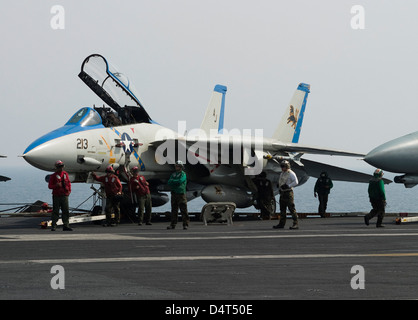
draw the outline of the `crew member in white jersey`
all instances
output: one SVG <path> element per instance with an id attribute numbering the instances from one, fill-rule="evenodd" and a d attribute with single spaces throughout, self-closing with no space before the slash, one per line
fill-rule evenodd
<path id="1" fill-rule="evenodd" d="M 293 219 L 293 224 L 290 228 L 291 230 L 298 229 L 298 217 L 296 211 L 294 202 L 294 198 L 293 187 L 298 186 L 298 180 L 296 175 L 290 168 L 290 164 L 287 160 L 283 160 L 280 165 L 282 170 L 279 179 L 279 188 L 280 198 L 279 202 L 280 206 L 280 219 L 279 224 L 272 227 L 276 229 L 283 229 L 286 223 L 286 211 L 288 207 Z"/>

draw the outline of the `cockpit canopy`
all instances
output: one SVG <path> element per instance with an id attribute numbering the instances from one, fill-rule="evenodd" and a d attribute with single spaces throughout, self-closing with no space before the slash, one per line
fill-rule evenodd
<path id="1" fill-rule="evenodd" d="M 24 152 L 25 154 L 44 143 L 66 135 L 72 134 L 78 132 L 94 129 L 103 128 L 102 120 L 99 114 L 93 109 L 88 107 L 84 107 L 76 112 L 65 125 L 46 134 L 39 138 L 33 142 L 28 147 Z"/>
<path id="2" fill-rule="evenodd" d="M 141 104 L 132 83 L 124 74 L 120 72 L 113 66 L 102 56 L 97 54 L 94 54 L 87 57 L 83 62 L 79 76 L 82 81 L 91 89 L 109 106 L 116 112 L 116 114 L 108 107 L 95 108 L 102 118 L 105 126 L 111 126 L 136 123 L 152 123 L 151 119 L 146 111 Z"/>
<path id="3" fill-rule="evenodd" d="M 85 107 L 76 112 L 70 119 L 66 124 L 67 125 L 75 125 L 77 124 L 82 127 L 91 126 L 102 124 L 102 120 L 98 113 L 94 110 L 90 108 Z"/>

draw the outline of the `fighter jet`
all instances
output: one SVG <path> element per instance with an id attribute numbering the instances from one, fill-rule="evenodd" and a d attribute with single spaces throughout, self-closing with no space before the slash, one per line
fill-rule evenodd
<path id="1" fill-rule="evenodd" d="M 7 181 L 11 180 L 9 177 L 3 176 L 0 175 L 0 181 Z M 6 156 L 2 155 L 0 155 L 0 158 L 6 158 Z"/>
<path id="2" fill-rule="evenodd" d="M 358 157 L 364 158 L 364 154 L 333 149 L 299 145 L 298 143 L 310 86 L 302 83 L 297 88 L 273 136 L 268 138 L 255 134 L 246 135 L 224 127 L 224 117 L 226 86 L 216 84 L 200 128 L 183 134 L 164 127 L 152 119 L 142 105 L 130 80 L 100 55 L 94 54 L 89 56 L 83 61 L 79 78 L 104 101 L 103 107 L 83 107 L 74 114 L 64 126 L 42 136 L 27 147 L 22 157 L 29 163 L 42 170 L 53 171 L 55 160 L 62 160 L 73 182 L 88 182 L 90 171 L 103 172 L 110 165 L 120 172 L 122 180 L 127 180 L 129 171 L 134 166 L 138 167 L 149 182 L 154 206 L 160 205 L 169 200 L 164 191 L 170 191 L 166 183 L 174 169 L 173 164 L 179 160 L 183 161 L 188 179 L 188 199 L 200 196 L 207 202 L 231 201 L 239 208 L 250 207 L 253 203 L 255 191 L 251 180 L 264 170 L 274 186 L 274 193 L 278 194 L 277 184 L 281 170 L 279 161 L 288 160 L 298 177 L 300 186 L 311 176 L 318 177 L 322 171 L 326 171 L 335 180 L 362 182 L 368 182 L 372 176 L 365 174 L 328 165 L 301 158 L 304 153 Z M 171 106 L 176 108 L 177 115 L 179 106 Z"/>
<path id="3" fill-rule="evenodd" d="M 404 184 L 406 188 L 411 188 L 418 184 L 418 131 L 410 134 L 400 137 L 385 143 L 373 149 L 365 156 L 364 160 L 371 165 L 384 170 L 395 173 L 403 173 L 403 175 L 394 177 L 395 183 L 400 183 Z"/>

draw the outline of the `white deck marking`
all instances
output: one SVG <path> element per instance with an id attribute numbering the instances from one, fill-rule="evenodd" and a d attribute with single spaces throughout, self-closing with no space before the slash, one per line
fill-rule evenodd
<path id="1" fill-rule="evenodd" d="M 167 232 L 156 232 L 145 234 L 127 233 L 129 234 L 105 233 L 64 233 L 60 232 L 52 233 L 26 234 L 12 234 L 0 235 L 0 242 L 25 242 L 30 241 L 34 242 L 43 241 L 137 241 L 136 246 L 155 246 L 145 242 L 148 241 L 174 241 L 185 240 L 189 241 L 198 240 L 209 240 L 254 239 L 260 239 L 273 238 L 277 239 L 292 238 L 306 238 L 321 237 L 325 238 L 346 237 L 391 237 L 395 236 L 410 237 L 417 237 L 418 233 L 413 232 L 391 233 L 355 232 L 357 233 L 342 232 L 339 230 L 334 230 L 335 233 L 327 233 L 310 231 L 306 234 L 302 233 L 282 233 L 278 234 L 274 231 L 267 231 L 261 235 L 250 232 L 232 231 L 227 234 L 223 233 L 213 232 L 175 233 L 167 237 Z M 213 260 L 263 259 L 314 259 L 337 258 L 392 257 L 413 257 L 418 256 L 416 252 L 407 253 L 403 252 L 390 252 L 381 254 L 370 253 L 362 254 L 344 254 L 338 253 L 332 254 L 286 254 L 278 255 L 274 254 L 258 255 L 219 255 L 179 256 L 117 257 L 84 258 L 66 259 L 33 259 L 11 260 L 0 260 L 0 265 L 9 264 L 55 264 L 88 263 L 135 262 L 184 261 Z"/>
<path id="2" fill-rule="evenodd" d="M 0 260 L 0 264 L 61 264 L 84 263 L 100 263 L 123 262 L 149 262 L 172 261 L 187 261 L 210 260 L 226 260 L 249 259 L 315 259 L 334 258 L 385 257 L 413 257 L 418 256 L 418 253 L 395 253 L 375 254 L 308 254 L 276 255 L 237 255 L 215 256 L 176 256 L 168 257 L 166 256 L 162 257 L 158 256 L 154 257 L 131 257 L 97 258 L 58 259 L 40 259 L 18 260 L 12 260 L 8 261 L 4 260 Z"/>
<path id="3" fill-rule="evenodd" d="M 28 234 L 0 235 L 0 242 L 39 241 L 93 241 L 132 240 L 140 241 L 193 240 L 217 240 L 242 239 L 291 238 L 313 238 L 322 237 L 326 238 L 343 237 L 390 237 L 397 236 L 414 237 L 418 236 L 418 233 L 409 233 L 405 232 L 401 233 L 347 233 L 322 234 L 318 233 L 308 234 L 269 234 L 259 235 L 243 234 L 246 232 L 240 232 L 241 234 L 228 233 L 228 235 L 223 234 L 219 236 L 211 235 L 213 236 L 194 235 L 188 232 L 187 231 L 188 236 L 182 236 L 184 235 L 166 237 L 167 233 L 160 233 L 162 237 L 154 236 L 148 236 L 145 234 L 141 235 L 104 233 L 95 234 L 89 233 L 82 234 L 78 233 L 64 234 L 60 232 L 59 233 L 47 234 Z M 202 233 L 194 233 L 198 235 Z"/>

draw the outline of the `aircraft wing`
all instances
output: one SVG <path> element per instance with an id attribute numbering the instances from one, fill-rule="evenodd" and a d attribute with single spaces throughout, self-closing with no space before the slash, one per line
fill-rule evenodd
<path id="1" fill-rule="evenodd" d="M 331 155 L 357 157 L 364 157 L 364 154 L 341 150 L 306 146 L 289 143 L 281 143 L 275 140 L 273 142 L 268 139 L 261 139 L 262 146 L 262 152 L 252 152 L 254 147 L 261 145 L 254 142 L 254 138 L 250 138 L 245 144 L 242 139 L 238 149 L 245 148 L 250 149 L 253 157 L 254 161 L 262 162 L 266 153 L 270 153 L 279 158 L 282 156 L 291 160 L 310 176 L 315 177 L 319 177 L 322 171 L 326 171 L 333 180 L 352 182 L 368 183 L 372 175 L 359 172 L 301 158 L 304 153 L 310 154 Z M 192 138 L 179 137 L 165 140 L 156 141 L 151 145 L 157 149 L 164 143 L 175 147 L 175 152 L 167 152 L 163 149 L 156 153 L 156 156 L 164 154 L 166 161 L 173 164 L 180 154 L 182 154 L 187 157 L 188 163 L 194 164 L 198 162 L 205 164 L 225 164 L 230 166 L 232 164 L 239 165 L 239 163 L 232 163 L 234 159 L 231 155 L 236 147 L 236 145 L 231 137 L 222 137 L 222 134 L 218 139 Z M 223 157 L 222 150 L 227 150 L 230 163 L 222 163 Z M 215 158 L 211 150 L 217 141 L 219 147 L 215 149 Z M 391 184 L 392 180 L 384 179 L 385 184 Z M 240 162 L 241 166 L 246 167 L 245 162 Z M 252 143 L 248 142 L 252 139 Z M 258 159 L 254 159 L 255 155 Z"/>
<path id="2" fill-rule="evenodd" d="M 337 180 L 351 182 L 361 182 L 368 183 L 372 176 L 373 175 L 366 174 L 359 172 L 337 167 L 330 165 L 313 161 L 306 159 L 301 159 L 301 161 L 307 174 L 310 176 L 319 178 L 321 172 L 326 171 L 332 180 Z M 388 179 L 383 179 L 385 184 L 391 183 L 392 181 Z"/>
<path id="3" fill-rule="evenodd" d="M 257 137 L 246 137 L 238 136 L 219 135 L 217 136 L 207 138 L 191 137 L 184 138 L 184 137 L 177 138 L 175 142 L 180 141 L 189 146 L 194 145 L 201 148 L 207 144 L 210 145 L 217 145 L 221 148 L 227 148 L 231 149 L 240 145 L 245 148 L 249 148 L 266 152 L 274 153 L 278 153 L 282 155 L 291 153 L 327 155 L 345 156 L 365 158 L 365 154 L 343 150 L 312 146 L 307 146 L 296 143 L 286 143 L 273 139 Z M 162 142 L 155 141 L 157 145 Z"/>
<path id="4" fill-rule="evenodd" d="M 238 146 L 238 149 L 248 149 L 250 152 L 259 150 L 262 152 L 256 152 L 259 162 L 266 153 L 281 156 L 288 156 L 293 158 L 295 152 L 299 154 L 294 159 L 299 159 L 304 153 L 311 154 L 359 157 L 364 158 L 364 154 L 341 150 L 317 147 L 305 146 L 293 143 L 283 143 L 274 139 L 268 139 L 253 137 L 247 137 L 221 135 L 208 138 L 204 137 L 180 137 L 170 138 L 163 140 L 154 141 L 151 145 L 157 149 L 164 144 L 175 147 L 175 154 L 171 152 L 172 157 L 165 157 L 174 163 L 174 158 L 178 156 L 179 148 L 183 149 L 183 154 L 186 154 L 185 149 L 187 153 L 188 160 L 195 155 L 199 161 L 207 159 L 215 159 L 209 155 L 216 153 L 218 159 L 218 163 L 222 163 L 222 152 L 227 151 L 230 155 Z M 212 152 L 213 146 L 218 146 Z M 170 153 L 160 149 L 161 152 Z"/>
<path id="5" fill-rule="evenodd" d="M 263 149 L 266 151 L 273 152 L 300 153 L 304 153 L 324 155 L 350 156 L 351 157 L 359 157 L 364 158 L 365 154 L 347 151 L 335 149 L 326 148 L 309 146 L 305 146 L 300 144 L 288 143 L 281 143 L 280 141 L 276 141 L 271 143 L 271 147 L 265 144 Z"/>
<path id="6" fill-rule="evenodd" d="M 3 176 L 0 175 L 0 181 L 7 181 L 11 180 L 11 178 Z M 0 158 L 5 158 L 8 156 L 0 155 Z"/>

